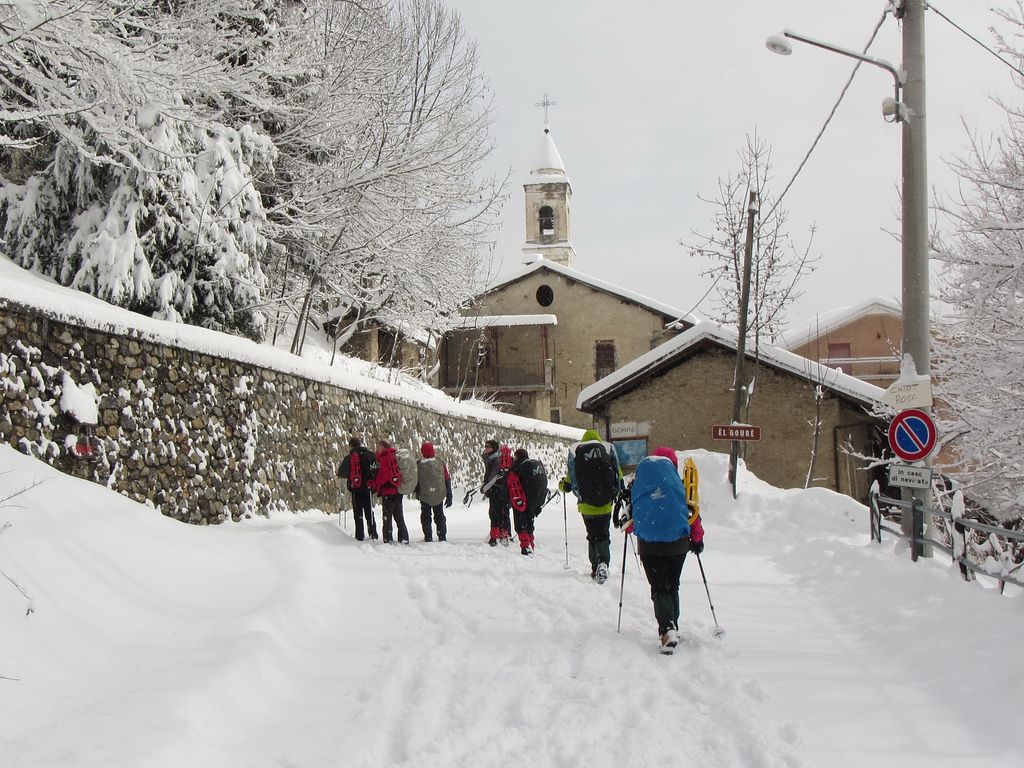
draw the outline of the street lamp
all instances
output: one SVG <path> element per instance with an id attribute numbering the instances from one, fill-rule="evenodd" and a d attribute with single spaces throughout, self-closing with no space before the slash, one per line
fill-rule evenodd
<path id="1" fill-rule="evenodd" d="M 868 56 L 857 51 L 826 43 L 787 29 L 780 34 L 769 36 L 766 41 L 766 46 L 771 52 L 786 56 L 792 54 L 792 46 L 788 40 L 794 40 L 870 64 L 885 70 L 894 77 L 894 98 L 884 100 L 882 107 L 883 116 L 887 121 L 900 122 L 906 118 L 905 106 L 900 102 L 901 90 L 905 83 L 905 73 L 884 59 Z"/>
<path id="2" fill-rule="evenodd" d="M 911 356 L 917 375 L 930 379 L 930 354 L 927 179 L 924 20 L 925 0 L 902 0 L 893 12 L 902 21 L 903 69 L 897 69 L 887 61 L 807 37 L 788 30 L 768 38 L 765 45 L 773 52 L 786 55 L 792 52 L 791 39 L 886 69 L 894 78 L 895 99 L 883 101 L 883 116 L 902 125 L 902 225 L 901 229 L 902 261 L 902 354 Z M 914 489 L 914 496 L 926 507 L 930 501 L 930 489 Z M 909 515 L 904 514 L 903 529 L 909 534 Z"/>

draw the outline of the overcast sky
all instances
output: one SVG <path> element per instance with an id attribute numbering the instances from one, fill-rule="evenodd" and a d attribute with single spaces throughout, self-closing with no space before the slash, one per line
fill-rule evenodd
<path id="1" fill-rule="evenodd" d="M 754 129 L 772 145 L 776 191 L 781 190 L 798 165 L 839 94 L 854 62 L 799 43 L 787 58 L 765 50 L 765 37 L 786 28 L 845 47 L 862 50 L 887 4 L 879 0 L 735 0 L 725 3 L 639 0 L 627 5 L 618 0 L 445 0 L 464 17 L 494 91 L 494 170 L 513 169 L 513 183 L 497 251 L 498 273 L 517 269 L 525 235 L 522 187 L 543 128 L 543 111 L 534 106 L 546 91 L 557 104 L 550 112 L 551 128 L 573 186 L 573 233 L 577 269 L 688 311 L 711 285 L 696 274 L 699 265 L 678 242 L 707 227 L 714 209 L 697 198 L 715 194 L 718 178 L 738 169 L 737 153 Z M 863 65 L 831 125 L 783 204 L 789 210 L 791 235 L 803 242 L 812 223 L 817 225 L 813 251 L 822 258 L 816 273 L 802 282 L 804 294 L 787 315 L 791 329 L 804 327 L 815 314 L 877 296 L 900 299 L 900 246 L 886 231 L 899 230 L 900 127 L 882 121 L 881 99 L 892 95 L 892 77 L 880 69 Z M 930 11 L 926 20 L 929 186 L 939 192 L 952 189 L 956 179 L 943 163 L 967 144 L 964 123 L 986 136 L 1001 129 L 1004 115 L 990 100 L 993 95 L 1024 102 L 1006 66 Z M 989 7 L 1006 7 L 1011 0 L 940 0 L 936 8 L 989 45 L 998 19 Z M 869 53 L 899 65 L 902 58 L 899 26 L 889 15 Z"/>

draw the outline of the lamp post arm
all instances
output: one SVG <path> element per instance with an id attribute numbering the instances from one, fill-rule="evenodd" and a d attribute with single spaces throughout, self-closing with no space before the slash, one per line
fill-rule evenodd
<path id="1" fill-rule="evenodd" d="M 857 51 L 828 43 L 801 34 L 785 28 L 782 33 L 784 37 L 804 43 L 876 66 L 887 71 L 893 76 L 898 94 L 900 89 L 905 83 L 905 73 L 886 60 L 866 55 Z"/>

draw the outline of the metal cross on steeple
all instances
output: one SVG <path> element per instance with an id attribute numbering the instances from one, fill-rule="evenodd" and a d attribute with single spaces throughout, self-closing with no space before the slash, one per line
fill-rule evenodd
<path id="1" fill-rule="evenodd" d="M 548 113 L 549 107 L 557 105 L 557 102 L 550 100 L 549 95 L 544 92 L 542 101 L 535 104 L 535 106 L 544 108 L 544 118 L 545 126 L 549 126 L 549 115 Z"/>

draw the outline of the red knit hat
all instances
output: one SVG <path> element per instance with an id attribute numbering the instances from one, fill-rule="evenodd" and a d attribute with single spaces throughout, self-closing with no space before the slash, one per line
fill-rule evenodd
<path id="1" fill-rule="evenodd" d="M 423 442 L 421 448 L 421 453 L 424 458 L 434 458 L 436 455 L 434 447 L 431 442 Z"/>
<path id="2" fill-rule="evenodd" d="M 650 455 L 663 457 L 669 459 L 678 470 L 678 458 L 675 450 L 671 448 L 663 446 L 659 446 L 652 451 Z"/>

